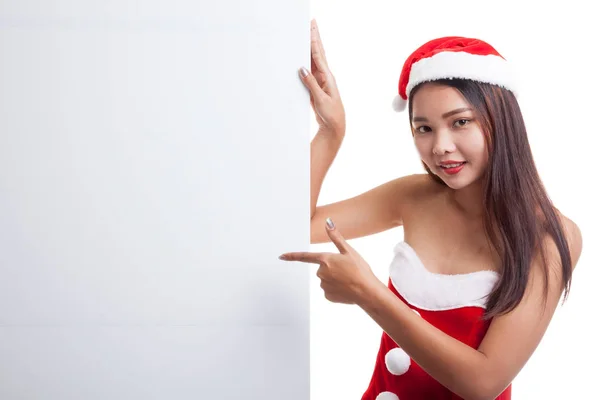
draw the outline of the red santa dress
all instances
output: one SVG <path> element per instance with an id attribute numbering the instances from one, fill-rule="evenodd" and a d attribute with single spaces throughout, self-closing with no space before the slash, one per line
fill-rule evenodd
<path id="1" fill-rule="evenodd" d="M 395 246 L 388 284 L 389 289 L 414 311 L 428 322 L 447 334 L 474 348 L 479 346 L 490 324 L 490 320 L 485 321 L 481 319 L 485 309 L 485 298 L 491 291 L 499 276 L 495 271 L 480 271 L 472 273 L 453 275 L 432 273 L 426 269 L 418 255 L 408 243 L 402 241 Z M 407 355 L 387 334 L 383 332 L 371 380 L 361 400 L 457 400 L 461 398 L 435 380 Z M 495 400 L 506 400 L 511 398 L 511 385 Z"/>

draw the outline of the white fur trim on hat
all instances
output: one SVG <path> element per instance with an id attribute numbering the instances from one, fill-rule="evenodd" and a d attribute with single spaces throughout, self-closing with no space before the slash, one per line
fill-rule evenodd
<path id="1" fill-rule="evenodd" d="M 484 82 L 497 85 L 505 88 L 517 95 L 517 86 L 516 79 L 507 61 L 500 56 L 492 55 L 476 55 L 464 52 L 449 52 L 441 52 L 433 56 L 419 60 L 412 65 L 406 90 L 407 99 L 413 87 L 422 82 L 446 78 L 461 78 Z"/>

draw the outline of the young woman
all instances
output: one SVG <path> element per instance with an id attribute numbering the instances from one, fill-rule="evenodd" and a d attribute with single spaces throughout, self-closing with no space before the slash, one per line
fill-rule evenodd
<path id="1" fill-rule="evenodd" d="M 568 295 L 572 272 L 583 248 L 579 227 L 558 211 L 548 198 L 534 163 L 510 70 L 505 59 L 490 45 L 478 39 L 451 37 L 434 39 L 415 50 L 404 63 L 393 108 L 401 112 L 407 104 L 413 139 L 426 173 L 398 178 L 348 200 L 316 207 L 320 186 L 344 138 L 345 113 L 333 75 L 329 70 L 315 20 L 312 24 L 312 73 L 300 73 L 310 92 L 311 102 L 320 128 L 311 145 L 311 243 L 333 242 L 340 253 L 284 253 L 281 259 L 320 264 L 317 274 L 328 301 L 358 305 L 384 329 L 371 380 L 362 400 L 452 399 L 510 399 L 512 381 L 531 356 L 545 332 L 563 293 Z M 400 226 L 404 228 L 404 240 L 396 245 L 387 286 L 378 279 L 363 258 L 345 241 Z"/>

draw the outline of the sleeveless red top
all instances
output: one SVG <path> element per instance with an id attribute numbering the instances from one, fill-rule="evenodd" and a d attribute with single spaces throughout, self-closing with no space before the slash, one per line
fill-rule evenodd
<path id="1" fill-rule="evenodd" d="M 472 273 L 453 275 L 432 273 L 427 270 L 413 248 L 403 240 L 395 246 L 393 260 L 390 266 L 390 275 L 388 283 L 389 289 L 414 311 L 428 322 L 449 335 L 474 348 L 479 346 L 492 320 L 481 320 L 485 309 L 485 302 L 499 276 L 495 271 L 480 271 Z M 361 400 L 457 400 L 461 399 L 429 375 L 400 348 L 387 334 L 383 332 L 371 380 Z M 507 400 L 511 398 L 511 386 L 510 384 L 496 400 Z"/>

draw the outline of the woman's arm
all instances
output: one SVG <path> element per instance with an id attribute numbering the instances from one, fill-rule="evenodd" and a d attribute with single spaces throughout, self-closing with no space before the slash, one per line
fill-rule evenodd
<path id="1" fill-rule="evenodd" d="M 541 255 L 537 257 L 532 267 L 528 286 L 520 304 L 511 312 L 493 319 L 483 340 L 478 349 L 474 349 L 443 332 L 418 316 L 380 281 L 364 291 L 358 305 L 365 310 L 402 349 L 431 376 L 454 393 L 466 399 L 494 399 L 509 385 L 531 356 L 541 340 L 550 322 L 562 294 L 562 279 L 560 255 L 553 241 L 547 238 L 547 259 L 549 266 L 548 296 L 544 304 L 544 267 L 541 263 Z M 568 238 L 573 268 L 581 255 L 582 242 L 581 234 L 577 226 L 569 220 Z"/>

